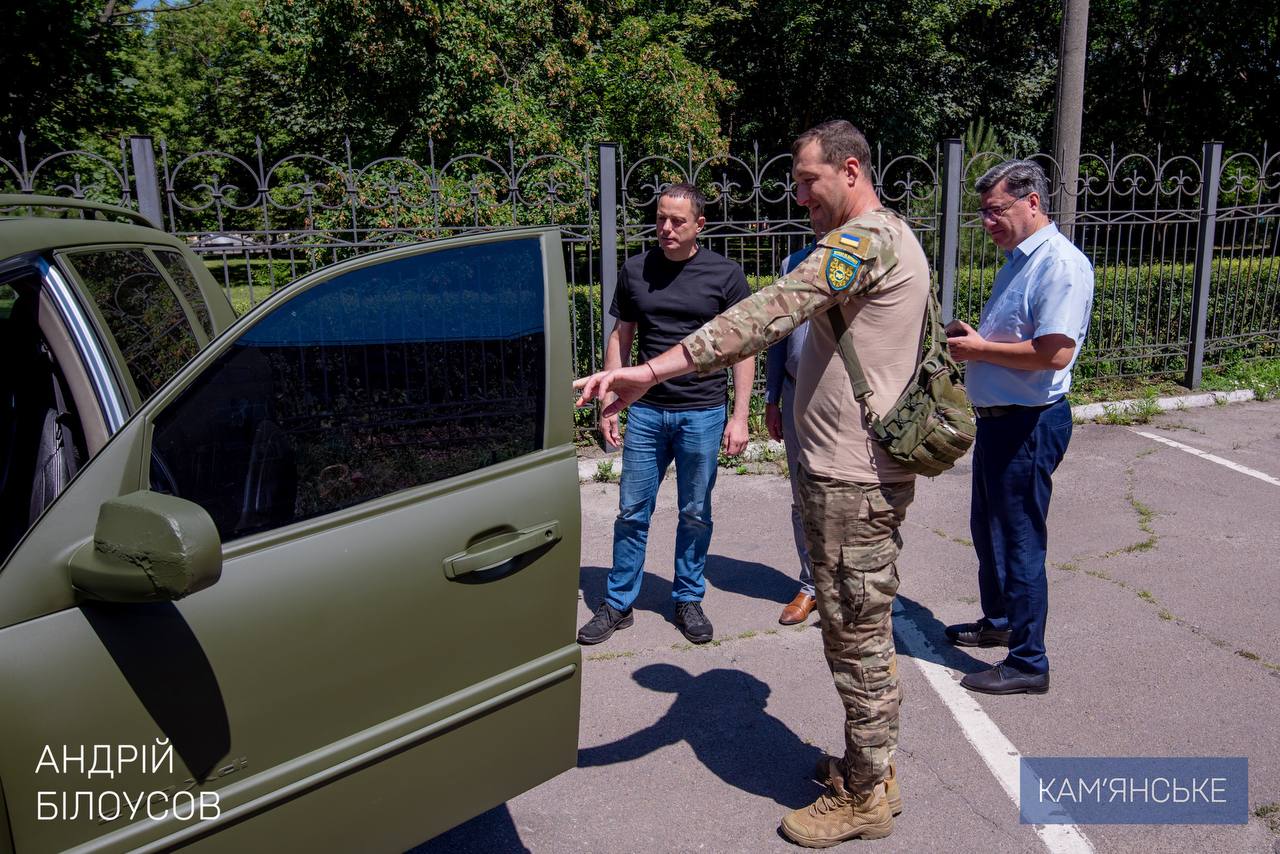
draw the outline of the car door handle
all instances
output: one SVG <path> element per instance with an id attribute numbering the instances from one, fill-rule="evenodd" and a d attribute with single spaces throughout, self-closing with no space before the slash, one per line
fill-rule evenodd
<path id="1" fill-rule="evenodd" d="M 443 562 L 445 575 L 452 579 L 471 573 L 495 568 L 524 553 L 556 543 L 562 538 L 558 522 L 552 521 L 517 531 L 500 534 L 483 540 L 464 551 L 445 558 Z"/>

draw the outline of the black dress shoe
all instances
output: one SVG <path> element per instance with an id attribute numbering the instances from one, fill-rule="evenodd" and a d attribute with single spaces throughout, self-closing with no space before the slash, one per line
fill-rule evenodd
<path id="1" fill-rule="evenodd" d="M 689 642 L 696 644 L 702 644 L 711 641 L 713 637 L 713 626 L 706 617 L 699 602 L 677 602 L 675 606 L 675 624 Z"/>
<path id="2" fill-rule="evenodd" d="M 960 684 L 969 690 L 991 694 L 1005 694 L 1026 693 L 1043 694 L 1049 690 L 1049 674 L 1027 674 L 1019 671 L 1000 662 L 991 669 L 969 674 L 962 678 Z"/>
<path id="3" fill-rule="evenodd" d="M 604 601 L 596 610 L 591 620 L 580 629 L 577 638 L 578 644 L 589 645 L 600 643 L 608 639 L 615 631 L 627 628 L 633 625 L 634 621 L 633 611 L 630 607 L 624 611 L 619 611 Z"/>
<path id="4" fill-rule="evenodd" d="M 974 623 L 959 624 L 946 627 L 945 633 L 949 641 L 957 646 L 976 647 L 1008 646 L 1011 635 L 1011 630 L 995 630 L 984 619 Z"/>

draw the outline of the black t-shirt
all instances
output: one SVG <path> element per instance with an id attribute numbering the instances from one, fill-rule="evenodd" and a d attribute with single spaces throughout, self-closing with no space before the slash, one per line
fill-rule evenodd
<path id="1" fill-rule="evenodd" d="M 667 350 L 713 317 L 751 294 L 740 265 L 703 247 L 685 262 L 669 261 L 659 248 L 628 258 L 622 265 L 610 313 L 621 321 L 637 324 L 639 359 L 646 361 Z M 686 374 L 653 387 L 641 400 L 649 405 L 676 410 L 691 410 L 723 405 L 727 398 L 727 371 L 719 371 L 704 375 Z"/>

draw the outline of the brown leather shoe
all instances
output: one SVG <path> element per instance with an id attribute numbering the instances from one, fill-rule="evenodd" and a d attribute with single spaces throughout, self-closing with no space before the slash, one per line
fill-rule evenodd
<path id="1" fill-rule="evenodd" d="M 806 621 L 816 606 L 816 597 L 800 592 L 795 597 L 782 611 L 778 621 L 781 625 L 794 625 Z"/>

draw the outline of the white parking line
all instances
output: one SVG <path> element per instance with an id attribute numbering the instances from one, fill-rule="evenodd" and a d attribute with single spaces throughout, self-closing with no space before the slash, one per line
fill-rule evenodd
<path id="1" fill-rule="evenodd" d="M 975 698 L 958 683 L 958 673 L 935 662 L 938 656 L 931 643 L 903 610 L 894 610 L 895 628 L 902 642 L 899 653 L 913 658 L 968 740 L 999 782 L 1016 807 L 1019 803 L 1019 774 L 1021 754 L 985 713 Z M 1048 851 L 1054 854 L 1091 854 L 1095 849 L 1085 835 L 1074 825 L 1036 825 L 1035 829 Z"/>
<path id="2" fill-rule="evenodd" d="M 1191 454 L 1270 484 L 1274 486 L 1280 486 L 1280 480 L 1274 477 L 1207 452 L 1178 442 L 1156 434 L 1130 428 L 1134 432 L 1141 436 L 1148 438 Z"/>

